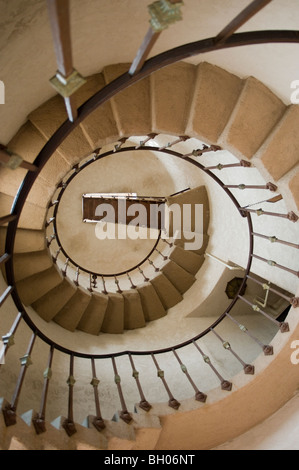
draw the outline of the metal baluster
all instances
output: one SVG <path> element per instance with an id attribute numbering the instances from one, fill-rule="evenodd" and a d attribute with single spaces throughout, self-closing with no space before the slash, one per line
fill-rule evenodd
<path id="1" fill-rule="evenodd" d="M 126 404 L 124 398 L 121 386 L 121 379 L 118 373 L 115 358 L 111 356 L 114 373 L 114 379 L 117 386 L 119 396 L 122 409 L 119 415 L 122 420 L 128 424 L 132 421 L 132 418 L 129 412 L 128 412 Z"/>
<path id="2" fill-rule="evenodd" d="M 238 298 L 242 300 L 244 302 L 251 306 L 254 311 L 260 313 L 271 321 L 277 325 L 282 333 L 290 331 L 289 330 L 289 326 L 287 322 L 280 322 L 275 319 L 270 315 L 263 311 L 258 305 L 254 304 L 245 298 L 245 297 L 238 295 Z"/>
<path id="3" fill-rule="evenodd" d="M 30 340 L 28 348 L 26 354 L 22 357 L 20 359 L 21 364 L 21 368 L 11 403 L 6 404 L 3 409 L 3 414 L 6 426 L 10 426 L 16 424 L 16 413 L 18 402 L 21 392 L 27 369 L 32 363 L 30 355 L 31 355 L 34 344 L 36 337 L 36 333 L 33 333 Z"/>
<path id="4" fill-rule="evenodd" d="M 297 297 L 290 297 L 283 294 L 277 290 L 269 286 L 269 284 L 264 283 L 260 281 L 249 275 L 247 275 L 247 278 L 262 286 L 264 290 L 268 290 L 278 295 L 286 300 L 295 308 L 297 308 L 299 305 L 299 298 Z"/>
<path id="5" fill-rule="evenodd" d="M 54 239 L 55 241 L 56 237 L 56 234 L 52 234 L 49 238 L 47 237 L 46 236 L 47 247 L 51 247 L 50 246 Z M 60 247 L 59 252 L 61 249 Z M 53 257 L 52 258 L 53 260 Z"/>
<path id="6" fill-rule="evenodd" d="M 68 258 L 67 258 L 65 263 L 64 266 L 63 271 L 62 269 L 62 274 L 65 278 L 66 276 L 67 270 L 69 263 L 70 259 Z"/>
<path id="7" fill-rule="evenodd" d="M 209 357 L 203 353 L 203 352 L 196 342 L 194 340 L 192 341 L 194 345 L 198 350 L 202 356 L 205 363 L 207 363 L 211 368 L 220 381 L 221 383 L 221 389 L 227 391 L 231 391 L 232 387 L 232 383 L 226 380 L 221 376 L 217 370 L 213 365 Z"/>
<path id="8" fill-rule="evenodd" d="M 295 223 L 296 222 L 298 221 L 299 217 L 292 211 L 286 214 L 276 213 L 265 211 L 262 208 L 255 210 L 256 209 L 242 208 L 240 210 L 241 214 L 243 211 L 246 215 L 247 212 L 252 213 L 254 213 L 259 216 L 263 215 L 267 215 L 275 217 L 285 218 Z"/>
<path id="9" fill-rule="evenodd" d="M 120 139 L 119 140 L 119 144 L 116 144 L 114 147 L 114 152 L 115 152 L 121 149 L 122 145 L 126 142 L 127 138 L 128 137 L 124 137 Z"/>
<path id="10" fill-rule="evenodd" d="M 54 347 L 53 344 L 50 348 L 50 351 L 48 359 L 47 367 L 43 375 L 44 379 L 44 383 L 41 402 L 40 409 L 39 413 L 35 415 L 32 421 L 35 428 L 36 434 L 40 434 L 46 431 L 45 421 L 46 411 L 46 406 L 48 393 L 49 383 L 52 375 L 52 371 L 51 369 L 54 351 Z"/>
<path id="11" fill-rule="evenodd" d="M 219 163 L 219 164 L 213 166 L 205 167 L 205 170 L 211 170 L 216 169 L 221 170 L 226 168 L 241 167 L 250 167 L 252 166 L 251 162 L 246 161 L 241 159 L 239 163 L 229 164 L 223 164 Z"/>
<path id="12" fill-rule="evenodd" d="M 165 371 L 161 370 L 155 357 L 153 353 L 151 353 L 151 356 L 155 365 L 157 369 L 157 375 L 161 380 L 169 397 L 168 406 L 170 406 L 172 408 L 177 410 L 180 406 L 180 404 L 173 396 L 171 392 L 165 379 L 164 372 Z"/>
<path id="13" fill-rule="evenodd" d="M 8 286 L 0 297 L 0 307 L 2 306 L 14 289 L 14 286 Z"/>
<path id="14" fill-rule="evenodd" d="M 266 239 L 272 243 L 278 243 L 297 249 L 299 249 L 299 244 L 297 244 L 279 239 L 275 236 L 269 236 L 254 232 L 252 232 L 252 235 L 265 239 Z"/>
<path id="15" fill-rule="evenodd" d="M 168 258 L 169 257 L 165 255 L 164 256 L 162 252 L 161 254 L 161 251 L 156 248 L 155 249 L 155 250 L 163 259 L 165 262 Z"/>
<path id="16" fill-rule="evenodd" d="M 299 277 L 299 272 L 279 264 L 276 262 L 272 260 L 268 260 L 260 256 L 253 254 L 252 253 L 252 257 L 261 261 L 266 262 L 269 266 L 276 267 L 290 273 L 295 275 L 295 276 Z"/>
<path id="17" fill-rule="evenodd" d="M 232 185 L 231 184 L 227 185 L 223 185 L 224 188 L 234 188 L 242 190 L 247 189 L 262 189 L 269 190 L 273 192 L 277 191 L 277 186 L 270 182 L 269 182 L 265 185 L 248 185 L 244 184 Z"/>
<path id="18" fill-rule="evenodd" d="M 98 386 L 100 381 L 97 378 L 96 373 L 95 362 L 94 358 L 91 358 L 92 376 L 91 385 L 93 386 L 94 392 L 95 403 L 96 415 L 93 420 L 92 423 L 97 430 L 99 431 L 104 430 L 106 426 L 102 417 L 100 407 L 99 397 L 98 390 Z"/>
<path id="19" fill-rule="evenodd" d="M 46 220 L 45 227 L 46 229 L 50 224 L 54 222 L 55 218 L 56 217 L 51 217 L 47 222 Z"/>
<path id="20" fill-rule="evenodd" d="M 58 204 L 60 202 L 57 200 L 53 200 L 55 201 L 50 201 L 47 207 L 47 209 L 49 209 L 54 206 Z"/>
<path id="21" fill-rule="evenodd" d="M 116 276 L 114 276 L 115 280 L 115 283 L 117 287 L 117 292 L 121 294 L 123 292 L 120 287 L 119 285 L 119 281 Z"/>
<path id="22" fill-rule="evenodd" d="M 181 136 L 176 139 L 176 140 L 158 148 L 159 151 L 170 148 L 175 145 L 181 142 L 183 142 L 189 139 L 191 137 L 187 136 Z"/>
<path id="23" fill-rule="evenodd" d="M 60 246 L 56 252 L 55 256 L 52 255 L 52 260 L 54 264 L 56 264 L 58 257 L 61 251 L 61 247 Z"/>
<path id="24" fill-rule="evenodd" d="M 102 292 L 107 295 L 108 293 L 108 291 L 106 289 L 105 281 L 103 276 L 101 276 L 103 285 L 103 288 Z"/>
<path id="25" fill-rule="evenodd" d="M 157 267 L 156 267 L 154 263 L 149 258 L 148 260 L 149 264 L 154 268 L 155 272 L 159 272 L 161 270 Z"/>
<path id="26" fill-rule="evenodd" d="M 79 286 L 79 277 L 80 271 L 78 266 L 76 269 L 75 279 L 74 280 L 74 284 L 77 286 Z"/>
<path id="27" fill-rule="evenodd" d="M 175 349 L 172 349 L 173 352 L 181 367 L 182 372 L 184 373 L 195 391 L 195 400 L 205 403 L 207 398 L 207 395 L 200 391 L 197 386 L 196 386 L 189 373 L 186 366 L 182 362 Z"/>
<path id="28" fill-rule="evenodd" d="M 237 325 L 239 329 L 254 340 L 262 349 L 265 355 L 273 355 L 273 346 L 264 344 L 255 337 L 245 326 L 241 324 L 230 315 L 231 314 L 226 313 L 226 316 Z"/>
<path id="29" fill-rule="evenodd" d="M 35 172 L 39 169 L 38 168 L 37 166 L 31 163 L 26 161 L 19 155 L 9 149 L 4 145 L 0 143 L 0 162 L 6 167 L 12 169 L 10 170 L 14 170 L 20 167 L 25 169 L 29 171 Z"/>
<path id="30" fill-rule="evenodd" d="M 22 318 L 22 314 L 23 313 L 19 312 L 9 332 L 6 334 L 2 336 L 2 340 L 4 347 L 2 356 L 3 360 L 6 355 L 9 348 L 10 347 L 14 345 L 14 336 L 21 320 Z M 0 362 L 0 366 L 1 368 L 1 364 Z"/>
<path id="31" fill-rule="evenodd" d="M 195 156 L 196 157 L 201 156 L 205 153 L 213 151 L 214 152 L 221 150 L 223 149 L 219 146 L 215 145 L 211 145 L 210 147 L 204 144 L 202 149 L 195 149 L 190 153 L 183 155 L 182 154 L 182 158 L 186 158 L 191 156 Z"/>
<path id="32" fill-rule="evenodd" d="M 130 275 L 127 273 L 126 273 L 131 285 L 132 290 L 133 289 L 136 289 L 137 287 L 133 282 Z"/>
<path id="33" fill-rule="evenodd" d="M 77 430 L 75 426 L 73 414 L 73 389 L 76 381 L 74 377 L 74 358 L 73 353 L 70 357 L 70 363 L 69 376 L 67 380 L 68 388 L 69 386 L 68 401 L 68 415 L 67 417 L 62 424 L 62 426 L 65 430 L 69 437 L 70 436 L 71 436 L 77 432 Z"/>
<path id="34" fill-rule="evenodd" d="M 152 134 L 148 134 L 147 138 L 145 140 L 141 141 L 140 141 L 139 145 L 135 146 L 135 150 L 136 150 L 142 147 L 149 141 L 155 138 L 158 134 L 154 133 L 150 133 Z"/>
<path id="35" fill-rule="evenodd" d="M 149 411 L 152 407 L 148 402 L 146 399 L 141 386 L 139 379 L 139 373 L 136 369 L 134 363 L 131 353 L 129 353 L 128 356 L 131 364 L 132 370 L 132 375 L 134 378 L 136 382 L 137 387 L 139 392 L 141 401 L 139 403 L 139 407 L 145 411 Z"/>
<path id="36" fill-rule="evenodd" d="M 142 269 L 138 266 L 137 268 L 140 273 L 143 277 L 146 283 L 147 282 L 149 281 L 149 277 L 148 279 L 144 274 L 143 270 L 140 270 Z"/>
<path id="37" fill-rule="evenodd" d="M 224 348 L 225 349 L 230 351 L 242 365 L 245 374 L 249 374 L 253 375 L 255 371 L 255 369 L 253 365 L 245 363 L 239 356 L 231 347 L 230 343 L 229 342 L 224 340 L 213 328 L 210 328 L 210 329 L 220 341 L 221 341 Z"/>

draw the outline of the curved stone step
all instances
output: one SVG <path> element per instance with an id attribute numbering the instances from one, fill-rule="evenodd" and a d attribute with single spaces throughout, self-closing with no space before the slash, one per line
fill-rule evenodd
<path id="1" fill-rule="evenodd" d="M 184 135 L 185 133 L 194 92 L 194 87 L 196 75 L 196 66 L 185 62 L 181 62 L 165 67 L 151 75 L 151 92 L 152 114 L 152 130 L 156 133 L 162 133 L 178 135 Z"/>
<path id="2" fill-rule="evenodd" d="M 36 251 L 40 251 L 45 250 L 46 244 L 45 237 L 43 231 L 39 230 L 21 229 L 17 229 L 14 247 L 14 253 L 24 253 Z M 7 228 L 1 227 L 0 230 L 0 249 L 3 254 L 5 250 L 5 241 Z"/>
<path id="3" fill-rule="evenodd" d="M 199 255 L 189 250 L 185 250 L 179 246 L 175 245 L 169 255 L 169 258 L 174 261 L 177 265 L 181 266 L 183 269 L 191 274 L 195 275 L 201 267 L 204 261 L 204 255 Z"/>
<path id="4" fill-rule="evenodd" d="M 124 298 L 122 294 L 114 293 L 109 293 L 108 298 L 108 303 L 104 319 L 101 328 L 101 332 L 105 333 L 118 334 L 123 333 L 124 327 Z"/>
<path id="5" fill-rule="evenodd" d="M 41 318 L 48 322 L 52 320 L 55 316 L 74 294 L 76 291 L 75 287 L 68 279 L 64 278 L 61 283 L 56 286 L 45 294 L 33 303 L 31 305 L 34 310 L 38 313 Z"/>
<path id="6" fill-rule="evenodd" d="M 117 141 L 119 136 L 117 125 L 114 119 L 113 113 L 110 100 L 103 104 L 82 122 L 81 127 L 89 141 L 94 148 L 102 147 L 101 146 L 112 141 Z M 86 82 L 76 93 L 76 102 L 79 107 L 84 102 L 105 86 L 105 80 L 102 72 L 98 74 L 95 74 L 86 78 Z"/>
<path id="7" fill-rule="evenodd" d="M 254 156 L 254 161 L 257 165 L 258 163 L 257 159 L 261 161 L 262 165 L 271 176 L 277 181 L 281 178 L 299 162 L 299 141 L 298 137 L 299 113 L 299 109 L 298 105 L 290 105 L 280 120 L 276 125 L 262 146 L 258 150 Z"/>
<path id="8" fill-rule="evenodd" d="M 195 88 L 188 123 L 186 130 L 187 135 L 196 137 L 207 143 L 216 143 L 224 128 L 237 102 L 243 86 L 243 81 L 238 77 L 228 72 L 223 69 L 205 62 L 198 64 Z"/>
<path id="9" fill-rule="evenodd" d="M 101 328 L 105 315 L 108 303 L 108 296 L 104 294 L 93 292 L 92 297 L 79 322 L 76 328 L 89 334 L 98 335 L 100 332 Z"/>
<path id="10" fill-rule="evenodd" d="M 150 133 L 152 129 L 151 114 L 150 79 L 146 78 L 136 83 L 125 90 L 119 93 L 111 99 L 111 103 L 115 120 L 117 125 L 120 136 L 128 137 L 132 135 L 146 135 Z M 129 70 L 131 64 L 122 64 L 107 65 L 103 70 L 103 74 L 107 84 L 111 82 L 115 79 Z"/>
<path id="11" fill-rule="evenodd" d="M 23 253 L 16 253 L 13 258 L 15 278 L 16 282 L 17 282 L 38 272 L 46 270 L 52 266 L 53 262 L 48 253 L 47 249 L 40 251 L 29 252 Z"/>
<path id="12" fill-rule="evenodd" d="M 29 120 L 47 141 L 55 132 L 67 119 L 67 115 L 63 98 L 58 94 L 44 103 L 31 113 L 28 117 Z M 64 141 L 58 148 L 57 151 L 70 166 L 76 163 L 85 156 L 89 155 L 93 150 L 84 133 L 80 127 L 77 127 Z"/>
<path id="13" fill-rule="evenodd" d="M 133 289 L 129 290 L 123 292 L 124 302 L 124 329 L 127 330 L 139 328 L 144 327 L 146 324 L 139 292 Z"/>
<path id="14" fill-rule="evenodd" d="M 150 282 L 146 282 L 137 287 L 137 290 L 139 293 L 143 310 L 145 321 L 149 322 L 165 316 L 167 312 L 162 303 L 154 287 Z"/>
<path id="15" fill-rule="evenodd" d="M 45 208 L 26 202 L 21 214 L 18 226 L 20 228 L 35 230 L 40 230 L 43 228 L 45 217 Z M 6 194 L 0 193 L 0 217 L 4 216 L 10 213 L 14 201 L 14 197 Z"/>
<path id="16" fill-rule="evenodd" d="M 262 83 L 253 77 L 249 77 L 246 81 L 232 114 L 218 142 L 222 146 L 241 159 L 245 157 L 250 159 L 257 151 L 269 134 L 273 128 L 281 118 L 286 108 L 283 102 L 268 88 Z"/>
<path id="17" fill-rule="evenodd" d="M 196 280 L 194 276 L 178 265 L 172 260 L 168 260 L 165 264 L 161 269 L 161 271 L 167 278 L 177 290 L 180 294 L 184 294 L 193 284 Z"/>
<path id="18" fill-rule="evenodd" d="M 167 310 L 175 305 L 180 302 L 183 298 L 181 294 L 174 286 L 164 274 L 160 272 L 154 277 L 150 281 L 157 293 L 159 297 L 164 308 Z"/>
<path id="19" fill-rule="evenodd" d="M 194 243 L 195 239 L 190 233 L 186 236 L 181 232 L 178 236 L 178 237 L 174 239 L 174 245 L 179 247 L 183 249 L 186 253 L 194 253 L 198 255 L 203 255 L 205 252 L 209 242 L 209 235 L 207 234 L 201 234 L 201 236 L 202 246 L 198 249 L 186 249 L 186 247 L 190 242 Z"/>
<path id="20" fill-rule="evenodd" d="M 28 277 L 16 283 L 16 286 L 19 294 L 22 301 L 26 306 L 30 305 L 49 291 L 56 286 L 62 282 L 63 278 L 54 266 L 52 267 Z"/>
<path id="21" fill-rule="evenodd" d="M 54 321 L 64 328 L 74 332 L 81 319 L 91 299 L 91 294 L 82 288 L 78 287 L 75 292 L 70 299 L 69 299 L 55 316 L 53 319 Z"/>

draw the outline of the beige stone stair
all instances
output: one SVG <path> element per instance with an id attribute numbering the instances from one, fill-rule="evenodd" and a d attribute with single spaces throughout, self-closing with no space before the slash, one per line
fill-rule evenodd
<path id="1" fill-rule="evenodd" d="M 124 303 L 124 329 L 134 329 L 144 327 L 146 324 L 141 300 L 138 290 L 133 290 L 123 291 Z"/>
<path id="2" fill-rule="evenodd" d="M 101 328 L 101 332 L 106 333 L 116 334 L 123 333 L 124 327 L 124 299 L 122 294 L 114 293 L 110 293 L 108 296 L 108 304 L 106 310 L 104 319 Z"/>
<path id="3" fill-rule="evenodd" d="M 146 135 L 151 132 L 152 128 L 151 110 L 150 79 L 147 78 L 140 81 L 133 86 L 118 94 L 110 100 L 113 111 L 115 121 L 117 125 L 120 136 L 128 137 L 132 135 Z M 107 84 L 111 82 L 118 77 L 129 70 L 131 64 L 117 64 L 113 65 L 109 65 L 102 70 Z"/>
<path id="4" fill-rule="evenodd" d="M 176 264 L 180 266 L 186 271 L 194 275 L 196 274 L 201 267 L 204 261 L 204 255 L 199 255 L 193 252 L 194 251 L 185 250 L 179 246 L 175 245 L 172 250 L 169 256 L 170 260 L 173 260 Z"/>
<path id="5" fill-rule="evenodd" d="M 55 316 L 62 308 L 74 294 L 76 290 L 75 286 L 67 279 L 65 278 L 61 283 L 54 287 L 42 296 L 37 300 L 31 304 L 32 308 L 38 313 L 38 315 L 46 321 L 51 321 Z"/>
<path id="6" fill-rule="evenodd" d="M 165 309 L 154 287 L 151 283 L 147 282 L 137 287 L 140 297 L 144 315 L 145 321 L 153 321 L 165 316 L 167 313 L 167 309 Z"/>
<path id="7" fill-rule="evenodd" d="M 164 308 L 167 310 L 175 305 L 180 302 L 183 298 L 181 294 L 174 286 L 165 275 L 161 272 L 160 272 L 150 280 L 151 283 L 155 289 L 159 297 Z"/>
<path id="8" fill-rule="evenodd" d="M 51 267 L 53 263 L 46 249 L 39 251 L 28 252 L 22 253 L 15 253 L 13 260 L 14 264 L 15 278 L 16 282 L 17 282 L 38 272 L 43 271 Z"/>
<path id="9" fill-rule="evenodd" d="M 67 330 L 74 331 L 79 323 L 91 299 L 91 293 L 87 292 L 82 288 L 78 287 L 75 292 L 73 296 L 68 300 L 58 313 L 54 316 L 54 321 Z"/>
<path id="10" fill-rule="evenodd" d="M 61 274 L 56 270 L 55 265 L 45 270 L 32 275 L 16 283 L 16 286 L 21 299 L 26 306 L 30 305 L 41 297 L 53 288 L 62 282 L 63 278 Z"/>
<path id="11" fill-rule="evenodd" d="M 93 292 L 92 297 L 79 322 L 76 328 L 90 334 L 97 335 L 100 333 L 105 314 L 107 308 L 108 300 L 108 296 L 104 294 Z"/>

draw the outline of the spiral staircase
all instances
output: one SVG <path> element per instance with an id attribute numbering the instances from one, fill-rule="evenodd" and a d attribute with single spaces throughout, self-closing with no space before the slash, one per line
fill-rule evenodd
<path id="1" fill-rule="evenodd" d="M 131 63 L 109 64 L 99 73 L 86 77 L 86 83 L 75 93 L 79 116 L 70 123 L 63 98 L 56 94 L 30 113 L 27 120 L 5 147 L 11 154 L 20 156 L 29 168 L 1 168 L 0 182 L 2 295 L 0 300 L 3 317 L 2 335 L 6 357 L 1 369 L 1 449 L 156 449 L 212 449 L 242 434 L 280 409 L 293 395 L 298 387 L 295 366 L 290 360 L 292 344 L 298 338 L 298 207 L 298 105 L 287 105 L 266 86 L 254 77 L 244 78 L 204 61 L 196 65 L 183 60 L 191 53 L 187 46 L 185 52 L 146 62 L 137 74 L 129 74 Z M 113 263 L 125 256 L 116 247 L 103 269 L 92 263 L 85 247 L 95 242 L 101 259 L 107 255 L 91 232 L 95 227 L 78 220 L 70 210 L 70 204 L 79 207 L 82 190 L 96 192 L 92 174 L 104 193 L 143 191 L 144 197 L 159 196 L 171 203 L 203 206 L 202 246 L 195 250 L 188 250 L 181 236 L 158 237 L 144 253 L 141 242 L 123 269 L 113 269 Z M 236 258 L 216 269 L 211 252 L 222 244 L 221 254 Z M 230 299 L 225 295 L 226 284 L 237 276 L 241 280 Z M 79 225 L 83 234 L 77 244 L 73 236 Z M 128 174 L 116 171 L 123 166 L 128 168 Z M 260 301 L 265 292 L 269 303 Z M 224 225 L 216 230 L 217 219 Z M 75 258 L 82 251 L 79 263 Z"/>

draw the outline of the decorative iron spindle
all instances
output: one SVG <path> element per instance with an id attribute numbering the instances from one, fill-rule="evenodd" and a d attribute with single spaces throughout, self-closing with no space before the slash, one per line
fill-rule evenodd
<path id="1" fill-rule="evenodd" d="M 256 304 L 254 304 L 244 297 L 239 295 L 238 294 L 238 298 L 242 300 L 244 302 L 251 306 L 252 309 L 256 312 L 260 313 L 271 321 L 277 325 L 282 333 L 290 331 L 289 330 L 289 324 L 286 322 L 280 322 L 275 319 L 270 315 L 265 312 Z"/>
<path id="2" fill-rule="evenodd" d="M 220 170 L 228 168 L 239 167 L 250 167 L 252 166 L 251 162 L 249 162 L 245 160 L 240 160 L 240 162 L 239 163 L 229 164 L 224 164 L 218 163 L 218 164 L 213 166 L 205 167 L 205 170 L 213 170 L 215 169 Z"/>
<path id="3" fill-rule="evenodd" d="M 45 227 L 46 229 L 50 224 L 54 222 L 55 218 L 56 217 L 51 217 L 47 222 L 46 220 Z"/>
<path id="4" fill-rule="evenodd" d="M 195 391 L 195 400 L 205 403 L 207 398 L 207 395 L 200 391 L 194 382 L 189 373 L 185 364 L 183 364 L 176 350 L 174 349 L 172 349 L 173 352 L 181 367 L 182 372 L 183 372 L 189 381 Z"/>
<path id="5" fill-rule="evenodd" d="M 162 253 L 161 252 L 161 251 L 156 248 L 155 249 L 155 250 L 163 259 L 165 262 L 168 258 L 168 256 L 167 256 Z"/>
<path id="6" fill-rule="evenodd" d="M 205 153 L 210 152 L 215 152 L 223 149 L 219 146 L 215 145 L 208 146 L 204 144 L 202 149 L 195 149 L 190 153 L 183 155 L 182 154 L 182 158 L 186 158 L 192 156 L 196 157 L 201 156 Z"/>
<path id="7" fill-rule="evenodd" d="M 121 379 L 118 373 L 115 359 L 112 355 L 112 358 L 111 356 L 114 373 L 114 377 L 115 383 L 116 383 L 122 409 L 119 415 L 122 420 L 128 424 L 132 421 L 132 418 L 129 412 L 128 412 L 121 386 Z"/>
<path id="8" fill-rule="evenodd" d="M 119 143 L 114 146 L 114 152 L 116 152 L 121 149 L 122 145 L 126 142 L 127 138 L 128 137 L 124 137 L 120 139 L 119 138 Z"/>
<path id="9" fill-rule="evenodd" d="M 47 247 L 51 247 L 50 246 L 52 243 L 56 238 L 56 234 L 52 234 L 50 237 L 46 237 L 46 243 Z M 54 262 L 54 258 L 52 256 L 52 258 Z M 59 253 L 61 249 L 60 247 L 59 251 Z M 57 258 L 56 259 L 57 261 Z"/>
<path id="10" fill-rule="evenodd" d="M 247 213 L 254 213 L 258 216 L 265 215 L 276 217 L 283 218 L 287 219 L 295 223 L 296 222 L 297 222 L 299 218 L 293 211 L 289 212 L 286 214 L 277 213 L 266 211 L 265 212 L 262 208 L 255 210 L 256 209 L 242 208 L 240 210 L 241 214 L 242 212 L 246 214 Z"/>
<path id="11" fill-rule="evenodd" d="M 181 142 L 183 142 L 189 139 L 191 137 L 187 136 L 179 136 L 175 141 L 167 143 L 167 144 L 158 148 L 159 151 L 170 148 L 175 145 Z"/>
<path id="12" fill-rule="evenodd" d="M 264 344 L 259 340 L 248 330 L 246 326 L 241 324 L 236 320 L 228 313 L 226 313 L 226 316 L 233 322 L 237 325 L 239 329 L 254 340 L 262 349 L 265 355 L 273 355 L 273 346 L 271 345 L 266 345 Z"/>
<path id="13" fill-rule="evenodd" d="M 43 376 L 44 378 L 44 382 L 41 401 L 39 413 L 34 416 L 32 421 L 35 428 L 36 434 L 40 434 L 46 431 L 45 421 L 46 413 L 46 408 L 49 384 L 52 374 L 52 370 L 51 369 L 54 351 L 53 345 L 50 347 L 50 351 L 48 359 L 47 367 L 44 372 Z"/>
<path id="14" fill-rule="evenodd" d="M 234 185 L 230 184 L 226 185 L 223 185 L 224 188 L 237 189 L 243 190 L 248 189 L 260 189 L 269 190 L 273 192 L 277 191 L 277 186 L 270 182 L 269 182 L 265 185 L 250 185 L 242 184 Z"/>
<path id="15" fill-rule="evenodd" d="M 137 287 L 133 282 L 131 277 L 128 272 L 126 274 L 130 282 L 131 286 L 132 289 L 136 289 Z"/>
<path id="16" fill-rule="evenodd" d="M 30 340 L 28 348 L 25 355 L 20 358 L 21 366 L 20 372 L 12 399 L 11 403 L 6 404 L 3 409 L 3 414 L 6 426 L 10 426 L 16 424 L 16 415 L 17 407 L 22 388 L 27 370 L 27 369 L 32 363 L 30 355 L 31 355 L 35 341 L 36 337 L 36 333 L 33 333 Z"/>
<path id="17" fill-rule="evenodd" d="M 62 271 L 62 275 L 65 277 L 66 277 L 67 271 L 67 269 L 69 265 L 70 260 L 71 259 L 67 258 Z"/>
<path id="18" fill-rule="evenodd" d="M 146 277 L 142 269 L 138 266 L 137 268 L 140 273 L 143 277 L 145 282 L 148 282 L 150 279 Z"/>
<path id="19" fill-rule="evenodd" d="M 222 343 L 223 348 L 230 351 L 238 361 L 242 364 L 243 368 L 245 374 L 249 374 L 253 375 L 255 370 L 254 366 L 250 364 L 245 363 L 239 356 L 231 347 L 230 343 L 229 342 L 224 340 L 213 328 L 210 328 L 210 332 L 211 330 L 214 334 Z"/>
<path id="20" fill-rule="evenodd" d="M 74 278 L 74 283 L 78 288 L 79 284 L 79 278 L 80 270 L 78 266 L 76 269 L 75 280 Z"/>
<path id="21" fill-rule="evenodd" d="M 120 287 L 119 285 L 119 281 L 116 276 L 114 276 L 116 287 L 117 285 L 117 292 L 121 294 L 123 292 Z"/>
<path id="22" fill-rule="evenodd" d="M 297 297 L 290 297 L 269 286 L 269 284 L 268 283 L 264 283 L 260 281 L 249 275 L 247 275 L 247 278 L 262 286 L 264 290 L 268 290 L 278 295 L 286 300 L 295 308 L 297 308 L 299 305 L 299 298 Z"/>
<path id="23" fill-rule="evenodd" d="M 269 236 L 262 234 L 254 232 L 252 232 L 252 235 L 265 239 L 266 239 L 272 243 L 278 243 L 297 249 L 299 249 L 299 244 L 294 243 L 283 240 L 280 239 L 275 236 Z"/>
<path id="24" fill-rule="evenodd" d="M 254 254 L 252 254 L 252 257 L 259 260 L 264 262 L 268 264 L 269 266 L 276 267 L 292 274 L 296 276 L 297 277 L 299 277 L 299 272 L 279 264 L 276 261 L 272 260 L 268 260 L 258 255 Z"/>
<path id="25" fill-rule="evenodd" d="M 154 268 L 155 272 L 159 272 L 161 270 L 156 266 L 155 266 L 154 262 L 152 260 L 148 259 L 149 264 Z"/>
<path id="26" fill-rule="evenodd" d="M 141 399 L 139 403 L 139 407 L 145 411 L 149 411 L 152 407 L 148 402 L 146 399 L 141 386 L 139 378 L 139 372 L 136 370 L 134 362 L 131 354 L 129 352 L 128 356 L 131 364 L 132 370 L 132 375 L 134 378 L 136 382 L 137 387 L 140 395 L 140 399 Z"/>
<path id="27" fill-rule="evenodd" d="M 60 246 L 56 252 L 55 256 L 52 255 L 52 260 L 54 264 L 56 264 L 58 257 L 61 251 L 61 247 Z"/>
<path id="28" fill-rule="evenodd" d="M 152 134 L 148 134 L 147 138 L 142 141 L 140 141 L 139 146 L 138 144 L 135 148 L 136 150 L 140 148 L 145 146 L 146 143 L 155 138 L 158 134 L 154 133 L 150 133 Z"/>
<path id="29" fill-rule="evenodd" d="M 0 307 L 2 306 L 14 289 L 14 286 L 8 286 L 0 297 Z"/>
<path id="30" fill-rule="evenodd" d="M 96 415 L 93 420 L 92 422 L 94 426 L 98 431 L 102 431 L 106 426 L 103 419 L 101 414 L 99 398 L 98 387 L 100 381 L 98 379 L 96 375 L 95 361 L 94 358 L 91 358 L 92 375 L 92 379 L 90 383 L 92 385 L 94 392 L 95 403 Z"/>
<path id="31" fill-rule="evenodd" d="M 196 342 L 193 339 L 192 341 L 194 345 L 200 353 L 202 355 L 204 362 L 208 364 L 220 381 L 221 385 L 221 389 L 227 391 L 231 391 L 232 387 L 232 383 L 227 380 L 225 380 L 213 365 L 209 357 L 203 353 L 203 352 Z"/>
<path id="32" fill-rule="evenodd" d="M 8 333 L 2 336 L 2 341 L 4 346 L 3 357 L 5 357 L 9 348 L 14 345 L 14 336 L 22 318 L 22 314 L 20 311 L 17 315 L 15 320 Z M 1 368 L 1 364 L 0 362 L 0 366 Z"/>
<path id="33" fill-rule="evenodd" d="M 70 361 L 69 376 L 67 380 L 68 388 L 69 388 L 68 397 L 68 413 L 67 418 L 63 421 L 62 426 L 65 430 L 69 437 L 70 436 L 71 436 L 77 432 L 74 421 L 73 408 L 73 389 L 76 381 L 74 377 L 74 358 L 73 353 L 70 357 Z"/>
<path id="34" fill-rule="evenodd" d="M 155 365 L 157 369 L 157 375 L 161 380 L 167 393 L 169 397 L 168 406 L 176 410 L 180 407 L 180 404 L 173 396 L 165 379 L 164 371 L 160 369 L 159 365 L 154 354 L 152 353 L 151 352 L 151 356 Z"/>
<path id="35" fill-rule="evenodd" d="M 103 289 L 102 292 L 107 295 L 108 293 L 107 289 L 106 288 L 105 280 L 103 276 L 101 276 L 102 281 L 103 285 Z"/>

